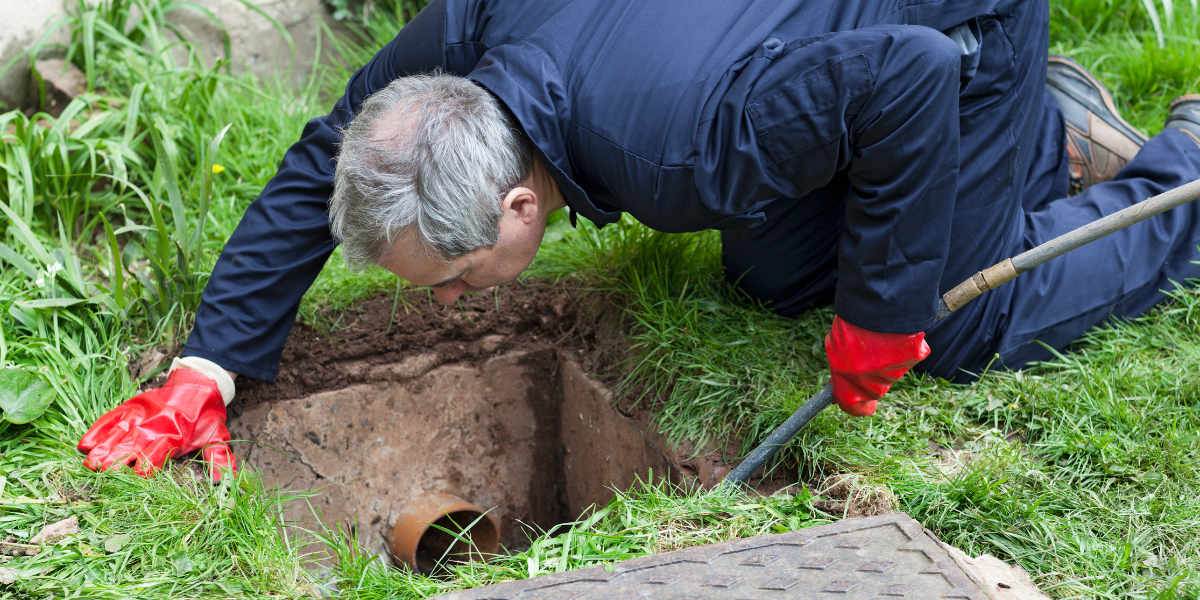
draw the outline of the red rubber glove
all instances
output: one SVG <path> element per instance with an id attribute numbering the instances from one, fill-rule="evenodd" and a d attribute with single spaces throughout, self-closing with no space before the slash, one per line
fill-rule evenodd
<path id="1" fill-rule="evenodd" d="M 230 438 L 226 425 L 226 408 L 217 384 L 213 379 L 197 371 L 184 368 L 178 368 L 171 372 L 164 386 L 138 395 L 101 416 L 79 442 L 78 449 L 87 454 L 84 465 L 93 470 L 107 470 L 121 464 L 133 464 L 135 473 L 147 477 L 162 467 L 167 459 L 203 448 L 202 456 L 209 466 L 210 475 L 214 481 L 222 480 L 221 468 L 235 473 L 235 460 L 227 444 Z"/>
<path id="2" fill-rule="evenodd" d="M 833 396 L 840 408 L 851 416 L 868 416 L 875 413 L 878 400 L 915 365 L 928 356 L 931 351 L 924 339 L 924 332 L 909 334 L 877 333 L 857 327 L 835 316 L 831 330 L 825 339 L 825 347 L 830 365 Z"/>

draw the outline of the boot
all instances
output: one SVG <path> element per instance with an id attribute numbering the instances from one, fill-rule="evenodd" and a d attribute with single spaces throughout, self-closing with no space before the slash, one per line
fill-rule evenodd
<path id="1" fill-rule="evenodd" d="M 1060 105 L 1066 125 L 1066 145 L 1070 167 L 1070 194 L 1074 195 L 1094 184 L 1112 180 L 1120 170 L 1133 159 L 1147 138 L 1120 117 L 1110 94 L 1092 75 L 1070 58 L 1053 54 L 1048 61 L 1046 89 Z"/>
<path id="2" fill-rule="evenodd" d="M 1200 94 L 1192 94 L 1178 97 L 1170 103 L 1170 113 L 1165 122 L 1165 127 L 1179 129 L 1191 137 L 1196 143 L 1200 145 Z"/>

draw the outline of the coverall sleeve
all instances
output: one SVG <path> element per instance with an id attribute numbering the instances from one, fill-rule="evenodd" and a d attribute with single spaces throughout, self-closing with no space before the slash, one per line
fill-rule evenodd
<path id="1" fill-rule="evenodd" d="M 843 175 L 849 180 L 844 209 L 845 226 L 838 243 L 838 280 L 835 295 L 835 310 L 842 319 L 868 330 L 886 333 L 916 333 L 935 323 L 939 284 L 947 257 L 957 184 L 959 149 L 958 99 L 962 56 L 957 46 L 942 33 L 920 26 L 878 26 L 782 44 L 761 51 L 768 63 L 760 67 L 744 112 L 756 137 L 757 165 L 742 165 L 773 193 L 797 199 Z"/>
<path id="2" fill-rule="evenodd" d="M 351 77 L 344 94 L 328 115 L 308 121 L 298 142 L 286 152 L 275 175 L 246 212 L 219 257 L 207 286 L 183 355 L 206 358 L 231 371 L 254 378 L 273 381 L 301 299 L 316 278 L 335 246 L 328 225 L 327 202 L 332 192 L 339 130 L 352 120 L 366 98 L 402 75 L 431 71 L 443 67 L 445 0 L 435 0 L 419 13 L 397 36 Z"/>

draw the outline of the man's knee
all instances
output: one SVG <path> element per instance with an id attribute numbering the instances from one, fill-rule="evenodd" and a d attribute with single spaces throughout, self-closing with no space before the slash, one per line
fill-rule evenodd
<path id="1" fill-rule="evenodd" d="M 941 82 L 949 78 L 957 82 L 962 65 L 962 53 L 958 46 L 944 33 L 922 26 L 901 26 L 894 31 L 884 66 L 891 73 L 881 73 L 881 76 L 890 75 L 895 78 L 909 80 L 914 84 Z"/>

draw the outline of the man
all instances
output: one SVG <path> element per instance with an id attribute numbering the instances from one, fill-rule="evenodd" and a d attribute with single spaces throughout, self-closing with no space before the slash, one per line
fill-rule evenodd
<path id="1" fill-rule="evenodd" d="M 798 0 L 699 0 L 661 2 L 574 0 L 435 0 L 353 78 L 331 115 L 310 122 L 259 199 L 251 206 L 218 261 L 184 353 L 163 387 L 132 399 L 100 419 L 79 445 L 92 469 L 128 462 L 147 472 L 172 456 L 204 447 L 215 477 L 234 463 L 225 444 L 224 406 L 233 396 L 233 373 L 272 380 L 300 299 L 340 238 L 351 265 L 377 263 L 451 304 L 460 294 L 513 280 L 533 259 L 549 214 L 563 206 L 603 226 L 625 212 L 661 232 L 723 229 L 724 265 L 731 280 L 784 316 L 832 302 L 837 314 L 826 342 L 837 404 L 850 415 L 872 415 L 878 399 L 911 367 L 945 378 L 968 377 L 993 363 L 1015 369 L 1049 355 L 1039 341 L 1059 350 L 1104 318 L 1140 315 L 1162 299 L 1171 282 L 1197 276 L 1200 208 L 1189 205 L 1134 226 L 1041 267 L 934 324 L 938 296 L 976 271 L 1137 201 L 1200 177 L 1200 96 L 1179 98 L 1163 133 L 1148 141 L 1119 118 L 1107 92 L 1078 65 L 1059 57 L 1047 62 L 1047 0 L 863 0 L 821 3 Z"/>

